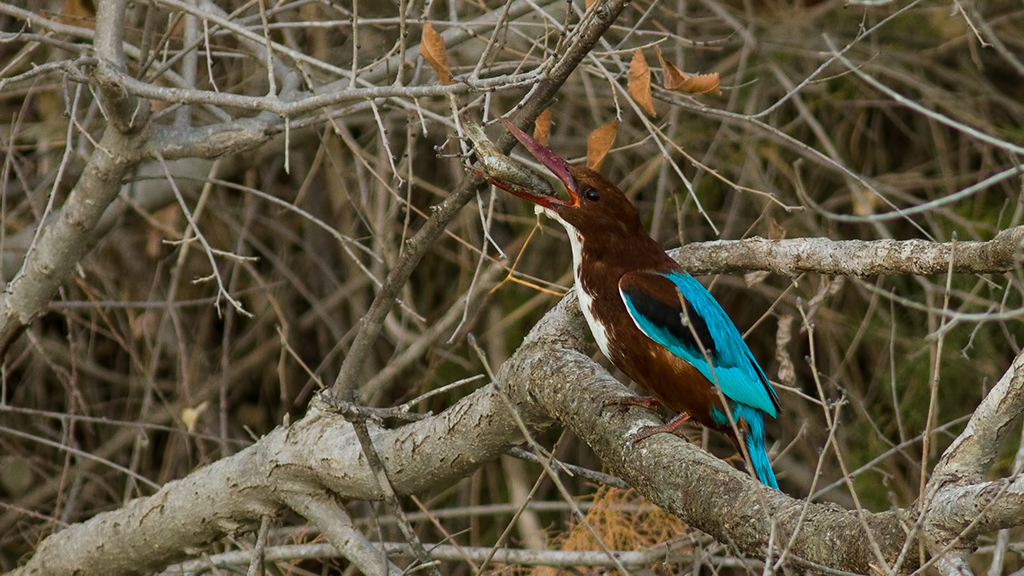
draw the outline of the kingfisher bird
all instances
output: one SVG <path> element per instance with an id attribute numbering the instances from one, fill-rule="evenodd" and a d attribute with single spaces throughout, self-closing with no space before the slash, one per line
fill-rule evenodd
<path id="1" fill-rule="evenodd" d="M 472 170 L 492 184 L 530 202 L 565 228 L 572 248 L 576 294 L 583 313 L 600 350 L 620 370 L 654 396 L 617 403 L 668 406 L 679 414 L 663 426 L 645 427 L 633 438 L 636 442 L 657 433 L 672 432 L 688 419 L 725 434 L 752 466 L 755 476 L 765 485 L 778 489 L 765 445 L 764 416 L 777 417 L 781 411 L 778 396 L 737 329 L 713 296 L 675 261 L 647 234 L 635 208 L 619 188 L 593 169 L 572 165 L 502 117 L 501 122 L 566 188 L 568 200 L 557 197 L 550 186 L 536 186 L 537 174 L 522 164 L 511 168 L 505 157 L 500 157 L 500 169 Z"/>

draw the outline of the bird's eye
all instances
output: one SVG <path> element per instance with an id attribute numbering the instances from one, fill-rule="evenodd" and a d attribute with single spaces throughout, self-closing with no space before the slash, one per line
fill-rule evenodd
<path id="1" fill-rule="evenodd" d="M 600 200 L 600 195 L 598 191 L 592 188 L 590 188 L 585 191 L 584 195 L 587 200 L 591 201 L 595 201 L 595 202 Z"/>

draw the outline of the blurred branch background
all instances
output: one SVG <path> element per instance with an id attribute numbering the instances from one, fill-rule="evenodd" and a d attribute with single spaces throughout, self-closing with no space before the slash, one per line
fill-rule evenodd
<path id="1" fill-rule="evenodd" d="M 42 538 L 237 451 L 285 420 L 300 418 L 315 391 L 333 381 L 377 289 L 409 238 L 464 176 L 456 112 L 487 120 L 514 110 L 584 15 L 585 5 L 565 2 L 345 2 L 213 3 L 156 0 L 128 5 L 123 29 L 129 91 L 151 102 L 152 138 L 92 240 L 95 245 L 44 312 L 8 350 L 0 378 L 0 569 L 15 568 Z M 1013 2 L 885 3 L 634 0 L 551 102 L 550 148 L 572 160 L 583 161 L 589 132 L 615 119 L 621 123 L 602 170 L 636 202 L 653 235 L 667 247 L 717 239 L 770 238 L 985 240 L 1022 223 L 1021 128 L 1024 123 L 1024 8 Z M 928 470 L 1020 350 L 1021 277 L 1019 272 L 992 275 L 831 277 L 809 273 L 790 278 L 761 272 L 704 277 L 781 391 L 784 416 L 768 428 L 781 485 L 789 495 L 877 511 L 914 503 Z M 413 273 L 362 371 L 361 400 L 379 408 L 401 404 L 457 381 L 462 383 L 414 403 L 416 412 L 440 411 L 483 382 L 484 367 L 466 339 L 472 333 L 492 367 L 501 364 L 571 283 L 571 254 L 560 229 L 513 198 L 482 189 Z M 85 170 L 108 123 L 91 84 L 96 9 L 89 0 L 28 0 L 26 6 L 0 6 L 1 277 L 8 284 L 22 267 L 41 223 L 53 219 Z M 492 547 L 514 518 L 511 548 L 591 550 L 558 489 L 536 464 L 505 457 L 446 489 L 403 501 L 423 539 Z M 668 541 L 687 563 L 650 561 L 666 573 L 744 568 L 730 550 L 623 491 L 578 476 L 565 482 L 614 549 L 639 549 Z M 994 575 L 1023 569 L 1020 529 L 985 538 L 971 561 Z M 720 73 L 722 94 L 687 95 L 662 89 L 652 46 L 685 73 Z M 645 113 L 627 93 L 627 70 L 638 47 L 654 67 L 654 116 Z M 574 436 L 553 431 L 537 439 L 564 461 L 600 471 L 601 463 Z M 443 37 L 453 84 L 418 57 L 426 20 Z M 360 527 L 396 542 L 402 537 L 369 503 L 346 505 Z M 270 530 L 275 543 L 312 543 L 319 534 L 291 516 Z M 1012 441 L 990 473 L 1000 477 L 1021 472 L 1024 450 Z M 331 559 L 281 559 L 295 573 L 320 573 Z M 725 458 L 732 452 L 721 438 L 693 431 L 693 438 Z M 452 557 L 443 573 L 472 573 L 471 563 Z M 841 450 L 826 449 L 831 432 Z"/>

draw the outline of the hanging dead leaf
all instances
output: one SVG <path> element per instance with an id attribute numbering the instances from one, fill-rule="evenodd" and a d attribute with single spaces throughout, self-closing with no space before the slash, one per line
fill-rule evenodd
<path id="1" fill-rule="evenodd" d="M 547 147 L 551 124 L 551 116 L 550 109 L 545 109 L 537 118 L 535 121 L 535 128 L 533 136 L 536 141 Z"/>
<path id="2" fill-rule="evenodd" d="M 665 89 L 690 94 L 698 94 L 711 93 L 717 95 L 721 94 L 719 79 L 719 73 L 715 73 L 699 75 L 692 75 L 684 73 L 671 63 L 664 59 L 659 46 L 654 47 L 663 72 Z"/>
<path id="3" fill-rule="evenodd" d="M 655 117 L 656 113 L 654 109 L 650 86 L 651 78 L 650 69 L 641 50 L 637 49 L 634 54 L 628 74 L 627 88 L 630 95 L 650 117 Z"/>
<path id="4" fill-rule="evenodd" d="M 663 84 L 666 89 L 673 90 L 685 81 L 685 74 L 671 63 L 666 61 L 659 46 L 655 45 L 655 50 L 658 61 L 663 71 Z"/>
<path id="5" fill-rule="evenodd" d="M 672 89 L 681 92 L 691 94 L 706 94 L 721 95 L 719 75 L 716 71 L 715 73 L 692 75 L 683 73 L 684 79 L 683 83 Z"/>
<path id="6" fill-rule="evenodd" d="M 791 314 L 781 314 L 777 321 L 777 332 L 775 348 L 776 352 L 776 357 L 779 366 L 778 371 L 778 375 L 779 381 L 786 385 L 792 386 L 796 383 L 795 366 L 791 356 L 790 344 L 792 340 L 792 336 L 795 317 Z"/>
<path id="7" fill-rule="evenodd" d="M 614 143 L 617 133 L 618 121 L 614 120 L 592 131 L 588 137 L 587 166 L 595 171 L 599 170 L 612 146 Z"/>
<path id="8" fill-rule="evenodd" d="M 68 25 L 81 27 L 94 28 L 95 24 L 96 6 L 91 0 L 65 0 L 60 12 L 58 19 L 60 23 Z"/>
<path id="9" fill-rule="evenodd" d="M 448 57 L 444 44 L 443 39 L 433 28 L 430 22 L 424 22 L 423 33 L 421 48 L 421 54 L 427 62 L 435 71 L 438 75 L 442 85 L 451 85 L 455 83 L 451 76 Z"/>

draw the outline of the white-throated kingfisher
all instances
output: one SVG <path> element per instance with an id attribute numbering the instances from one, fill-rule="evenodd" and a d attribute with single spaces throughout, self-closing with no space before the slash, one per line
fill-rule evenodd
<path id="1" fill-rule="evenodd" d="M 779 398 L 730 318 L 710 293 L 666 254 L 644 228 L 633 205 L 617 187 L 593 169 L 574 166 L 502 118 L 507 129 L 566 187 L 568 201 L 553 194 L 551 187 L 533 185 L 539 178 L 533 171 L 500 155 L 500 167 L 477 173 L 496 186 L 533 203 L 567 230 L 573 253 L 575 289 L 580 305 L 600 350 L 618 368 L 652 394 L 656 401 L 679 413 L 663 426 L 645 428 L 637 434 L 635 442 L 659 432 L 672 432 L 687 418 L 728 435 L 740 453 L 746 452 L 757 478 L 767 486 L 778 487 L 766 450 L 763 416 L 777 417 L 780 412 Z M 625 402 L 652 405 L 652 401 Z"/>

